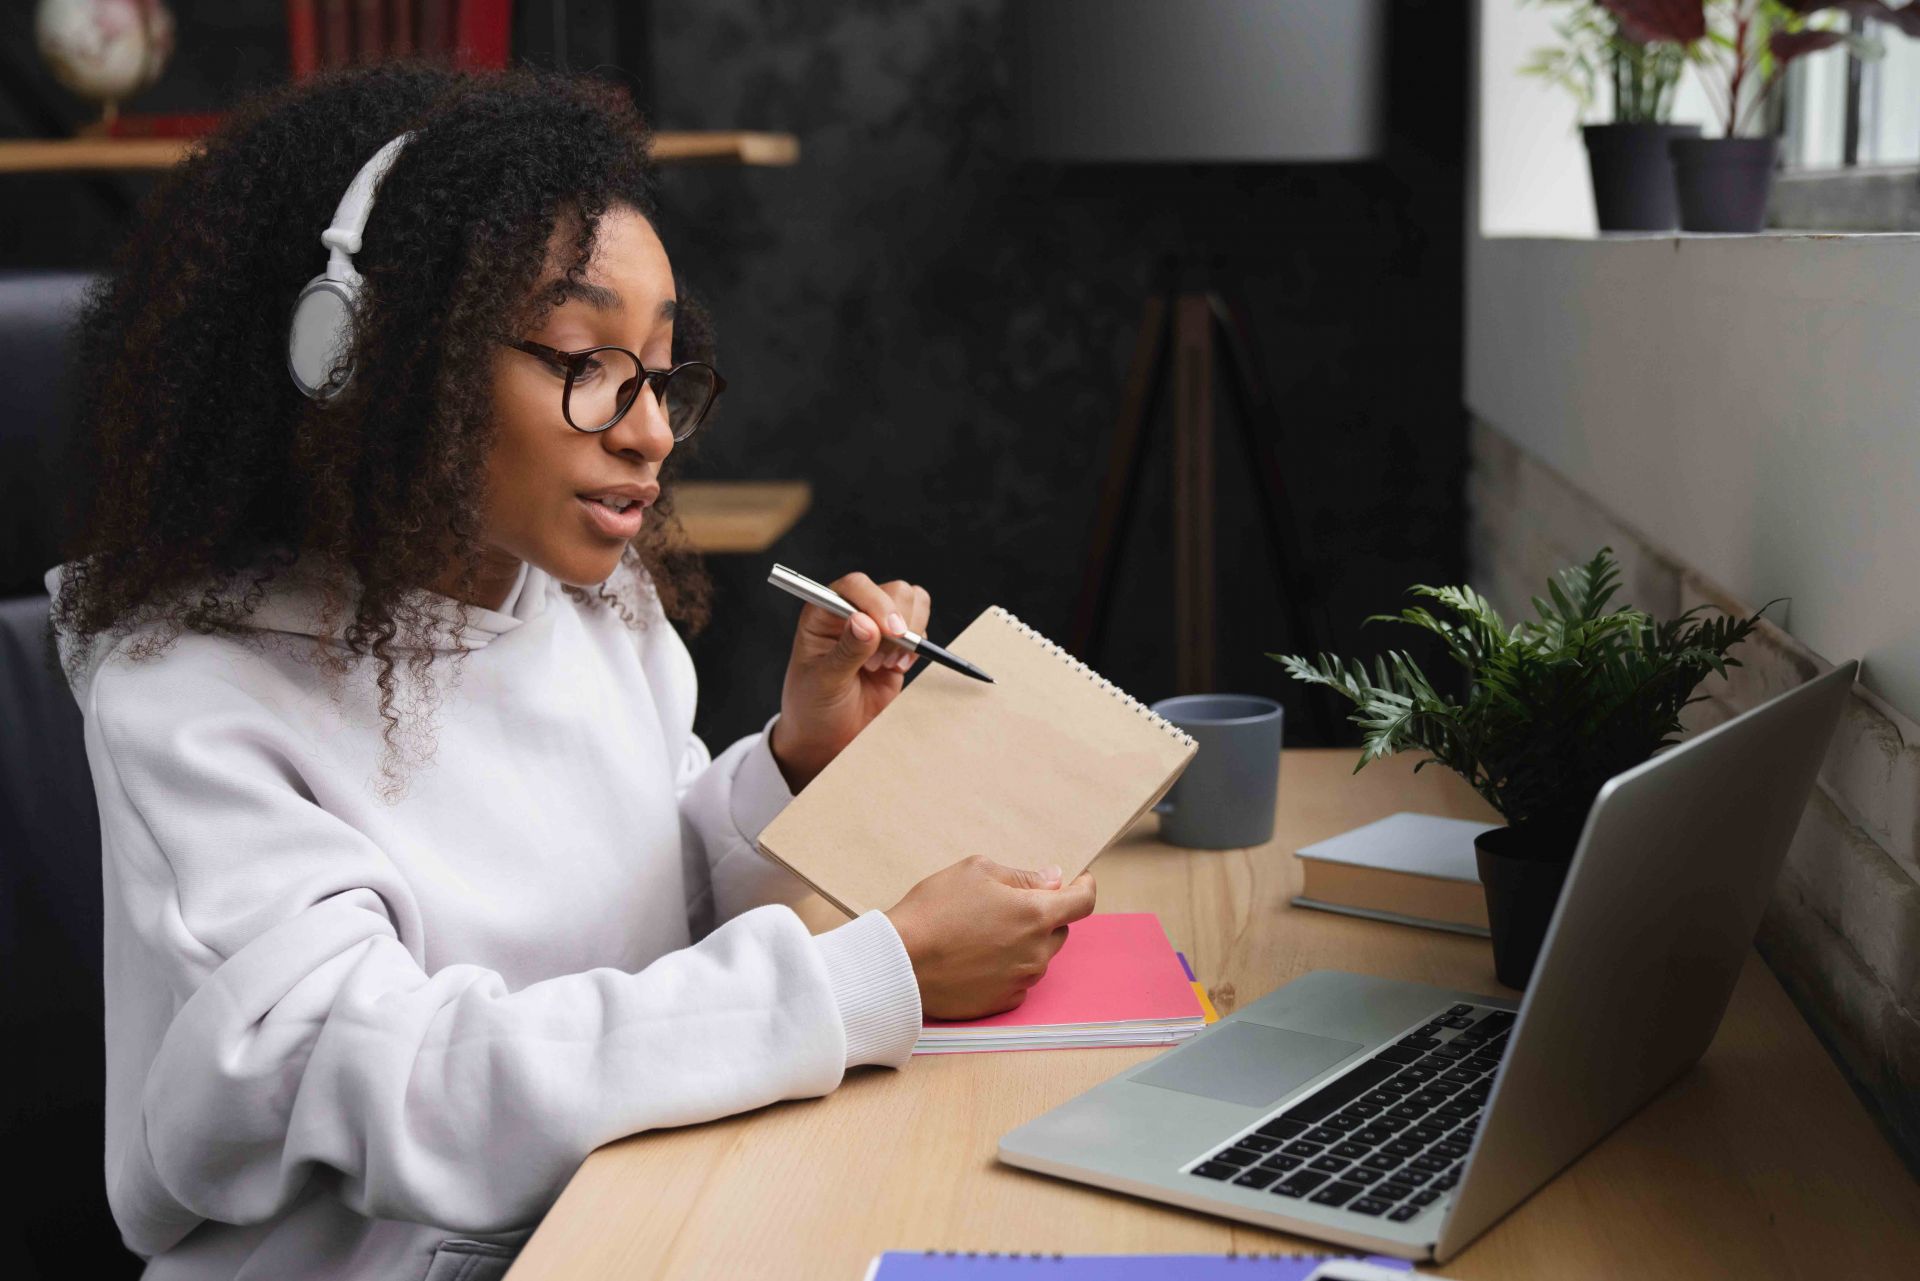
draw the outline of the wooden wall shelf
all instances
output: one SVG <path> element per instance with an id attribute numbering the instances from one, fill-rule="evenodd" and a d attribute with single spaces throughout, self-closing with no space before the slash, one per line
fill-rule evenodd
<path id="1" fill-rule="evenodd" d="M 82 138 L 64 139 L 0 139 L 0 173 L 99 172 L 154 170 L 172 167 L 198 140 L 190 138 Z M 793 134 L 733 131 L 697 132 L 661 132 L 654 135 L 653 156 L 660 165 L 731 164 L 758 166 L 788 166 L 798 162 L 799 143 Z"/>
<path id="2" fill-rule="evenodd" d="M 675 510 L 695 550 L 705 553 L 750 553 L 763 551 L 795 525 L 811 503 L 811 488 L 807 481 L 686 481 L 671 487 Z"/>

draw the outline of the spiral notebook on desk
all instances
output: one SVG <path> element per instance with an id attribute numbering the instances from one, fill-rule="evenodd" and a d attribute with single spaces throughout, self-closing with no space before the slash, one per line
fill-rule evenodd
<path id="1" fill-rule="evenodd" d="M 1096 913 L 1068 924 L 1068 939 L 1018 1007 L 994 1015 L 966 1020 L 926 1019 L 913 1053 L 927 1054 L 1173 1044 L 1199 1033 L 1209 1020 L 1201 986 L 1190 979 L 1182 957 L 1173 948 L 1155 913 Z"/>
<path id="2" fill-rule="evenodd" d="M 1193 739 L 997 605 L 982 613 L 946 647 L 978 665 L 995 679 L 989 685 L 930 664 L 762 831 L 760 851 L 794 872 L 849 915 L 892 906 L 918 881 L 973 853 L 1028 870 L 1055 864 L 1070 881 L 1165 794 L 1197 750 Z"/>
<path id="3" fill-rule="evenodd" d="M 1324 1262 L 1341 1259 L 1372 1265 L 1374 1275 L 1404 1273 L 1412 1277 L 1408 1261 L 1377 1256 L 1259 1253 L 1219 1255 L 1187 1254 L 1082 1254 L 923 1250 L 886 1252 L 871 1259 L 864 1281 L 976 1281 L 983 1278 L 1034 1281 L 1308 1281 Z"/>

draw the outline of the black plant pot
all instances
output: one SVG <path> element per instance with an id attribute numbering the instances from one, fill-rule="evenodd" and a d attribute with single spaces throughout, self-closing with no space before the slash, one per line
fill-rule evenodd
<path id="1" fill-rule="evenodd" d="M 1556 824 L 1495 828 L 1475 838 L 1478 871 L 1485 890 L 1497 980 L 1505 986 L 1524 990 L 1529 980 L 1563 886 L 1579 834 L 1579 825 Z"/>
<path id="2" fill-rule="evenodd" d="M 1700 126 L 1641 123 L 1584 126 L 1582 131 L 1588 153 L 1598 226 L 1601 231 L 1672 231 L 1680 225 L 1673 166 L 1667 144 L 1674 138 L 1698 138 Z"/>
<path id="3" fill-rule="evenodd" d="M 1697 232 L 1755 232 L 1762 229 L 1774 177 L 1777 138 L 1675 138 L 1669 141 L 1682 230 Z"/>

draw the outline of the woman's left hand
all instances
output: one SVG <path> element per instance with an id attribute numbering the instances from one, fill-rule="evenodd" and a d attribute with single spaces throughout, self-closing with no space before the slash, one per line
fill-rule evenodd
<path id="1" fill-rule="evenodd" d="M 781 709 L 769 746 L 790 788 L 797 794 L 902 690 L 905 673 L 918 656 L 900 647 L 884 643 L 882 633 L 896 635 L 909 630 L 923 634 L 931 611 L 928 591 L 901 580 L 876 585 L 866 574 L 855 572 L 828 584 L 860 612 L 845 620 L 810 603 L 802 608 L 782 692 Z"/>

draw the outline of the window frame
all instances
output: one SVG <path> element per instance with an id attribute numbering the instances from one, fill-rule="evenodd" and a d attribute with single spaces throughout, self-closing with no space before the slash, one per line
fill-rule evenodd
<path id="1" fill-rule="evenodd" d="M 1881 165 L 1860 164 L 1866 65 L 1854 52 L 1847 50 L 1839 165 L 1798 168 L 1784 165 L 1778 173 L 1766 223 L 1772 229 L 1859 232 L 1920 230 L 1920 161 Z M 1789 75 L 1782 86 L 1785 97 L 1803 91 L 1804 71 L 1800 76 Z M 1784 101 L 1778 108 L 1775 131 L 1786 135 L 1790 109 Z M 1852 13 L 1848 25 L 1855 35 L 1868 34 L 1867 18 Z M 1890 41 L 1908 39 L 1898 29 L 1884 28 L 1875 34 Z"/>

